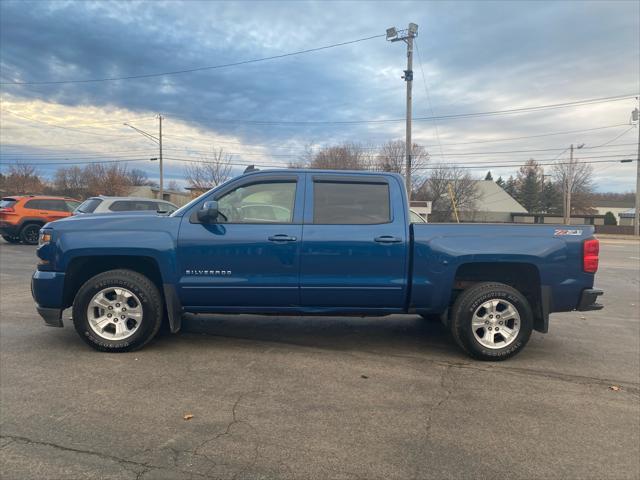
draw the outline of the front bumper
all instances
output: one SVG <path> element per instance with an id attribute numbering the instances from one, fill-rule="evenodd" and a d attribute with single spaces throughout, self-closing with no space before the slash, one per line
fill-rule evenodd
<path id="1" fill-rule="evenodd" d="M 32 277 L 31 288 L 32 296 L 36 303 L 36 309 L 48 326 L 62 327 L 63 323 L 61 318 L 64 307 L 63 303 L 64 285 L 64 280 L 65 274 L 61 272 L 36 271 Z"/>
<path id="2" fill-rule="evenodd" d="M 51 308 L 41 307 L 36 304 L 36 308 L 41 317 L 44 319 L 46 325 L 54 327 L 63 327 L 63 323 L 62 316 L 63 309 L 55 308 Z"/>
<path id="3" fill-rule="evenodd" d="M 597 303 L 597 297 L 604 294 L 603 290 L 597 289 L 586 289 L 582 291 L 582 292 L 577 310 L 579 311 L 583 311 L 600 310 L 604 308 L 604 305 Z"/>

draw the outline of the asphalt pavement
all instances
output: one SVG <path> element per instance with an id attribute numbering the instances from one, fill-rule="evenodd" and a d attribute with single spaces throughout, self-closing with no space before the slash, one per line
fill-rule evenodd
<path id="1" fill-rule="evenodd" d="M 63 329 L 46 327 L 35 311 L 28 284 L 35 265 L 34 247 L 7 244 L 0 240 L 0 478 L 4 479 L 204 479 L 208 478 L 361 479 L 491 478 L 640 479 L 640 243 L 614 239 L 603 241 L 597 286 L 606 290 L 604 311 L 553 314 L 548 335 L 534 332 L 528 346 L 517 357 L 502 363 L 474 362 L 459 351 L 442 326 L 411 315 L 376 318 L 265 317 L 242 315 L 188 316 L 179 335 L 164 335 L 140 351 L 124 355 L 94 352 L 79 339 L 69 321 Z"/>

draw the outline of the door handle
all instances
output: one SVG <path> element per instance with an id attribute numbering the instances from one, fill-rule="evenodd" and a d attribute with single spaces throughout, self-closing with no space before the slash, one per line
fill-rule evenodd
<path id="1" fill-rule="evenodd" d="M 270 236 L 269 235 L 268 240 L 272 242 L 293 242 L 297 240 L 298 239 L 294 236 L 290 236 L 285 234 L 278 234 L 276 235 Z"/>
<path id="2" fill-rule="evenodd" d="M 378 243 L 401 243 L 403 240 L 400 238 L 389 235 L 385 235 L 381 236 L 375 237 L 374 241 Z"/>

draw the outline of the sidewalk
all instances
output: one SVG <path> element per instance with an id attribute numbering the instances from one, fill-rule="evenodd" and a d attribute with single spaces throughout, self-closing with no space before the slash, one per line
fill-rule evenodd
<path id="1" fill-rule="evenodd" d="M 623 243 L 636 243 L 640 244 L 640 237 L 632 235 L 610 234 L 600 234 L 596 233 L 596 236 L 599 240 L 607 242 L 611 240 L 618 241 L 627 241 Z"/>

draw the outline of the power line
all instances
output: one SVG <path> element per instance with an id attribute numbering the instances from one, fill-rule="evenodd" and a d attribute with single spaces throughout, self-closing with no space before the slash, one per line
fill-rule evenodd
<path id="1" fill-rule="evenodd" d="M 424 88 L 425 90 L 427 102 L 430 113 L 432 117 L 435 116 L 426 79 L 424 72 L 423 64 L 419 50 L 417 36 L 414 40 L 415 42 L 416 50 Z M 435 121 L 433 122 L 437 141 L 441 155 L 445 155 L 444 154 L 440 137 L 438 123 Z"/>
<path id="2" fill-rule="evenodd" d="M 413 117 L 413 121 L 428 121 L 478 117 L 481 116 L 492 116 L 521 113 L 579 106 L 620 101 L 635 97 L 638 94 L 627 94 L 614 96 L 586 99 L 560 103 L 508 109 L 479 112 L 474 112 L 434 116 Z M 205 119 L 211 123 L 229 123 L 253 125 L 288 126 L 333 125 L 381 124 L 399 122 L 406 122 L 405 118 L 395 118 L 391 119 L 372 119 L 350 120 L 339 121 L 333 120 L 305 121 L 250 120 L 234 119 Z"/>
<path id="3" fill-rule="evenodd" d="M 80 83 L 92 83 L 114 81 L 139 79 L 191 73 L 210 70 L 219 69 L 277 59 L 309 53 L 362 42 L 386 36 L 383 34 L 328 45 L 314 48 L 306 49 L 288 53 L 266 57 L 215 65 L 198 67 L 187 69 L 136 75 L 130 75 L 118 77 L 110 77 L 90 79 L 63 80 L 47 81 L 33 81 L 23 82 L 19 81 L 9 82 L 0 82 L 0 85 L 20 85 L 24 86 L 31 85 L 79 84 Z"/>
<path id="4" fill-rule="evenodd" d="M 449 165 L 442 165 L 418 167 L 414 169 L 419 170 L 458 169 L 475 169 L 498 168 L 515 168 L 528 165 L 525 162 L 517 165 L 511 164 L 504 164 L 504 162 L 499 164 L 493 164 L 473 165 L 469 164 Z M 21 165 L 39 166 L 56 165 L 65 165 L 69 166 L 97 164 L 122 163 L 145 161 L 149 161 L 149 158 L 132 158 L 126 159 L 80 162 L 40 162 L 36 163 L 16 162 Z M 287 165 L 277 164 L 245 163 L 233 162 L 228 163 L 233 166 L 246 166 L 253 165 L 257 167 L 287 169 Z M 174 157 L 166 157 L 167 159 L 179 162 L 200 163 L 211 163 L 203 160 L 178 158 Z M 593 160 L 581 162 L 587 164 L 620 163 L 620 160 L 610 160 Z M 567 165 L 569 162 L 557 162 L 553 163 L 537 163 L 541 166 L 556 165 Z"/>

